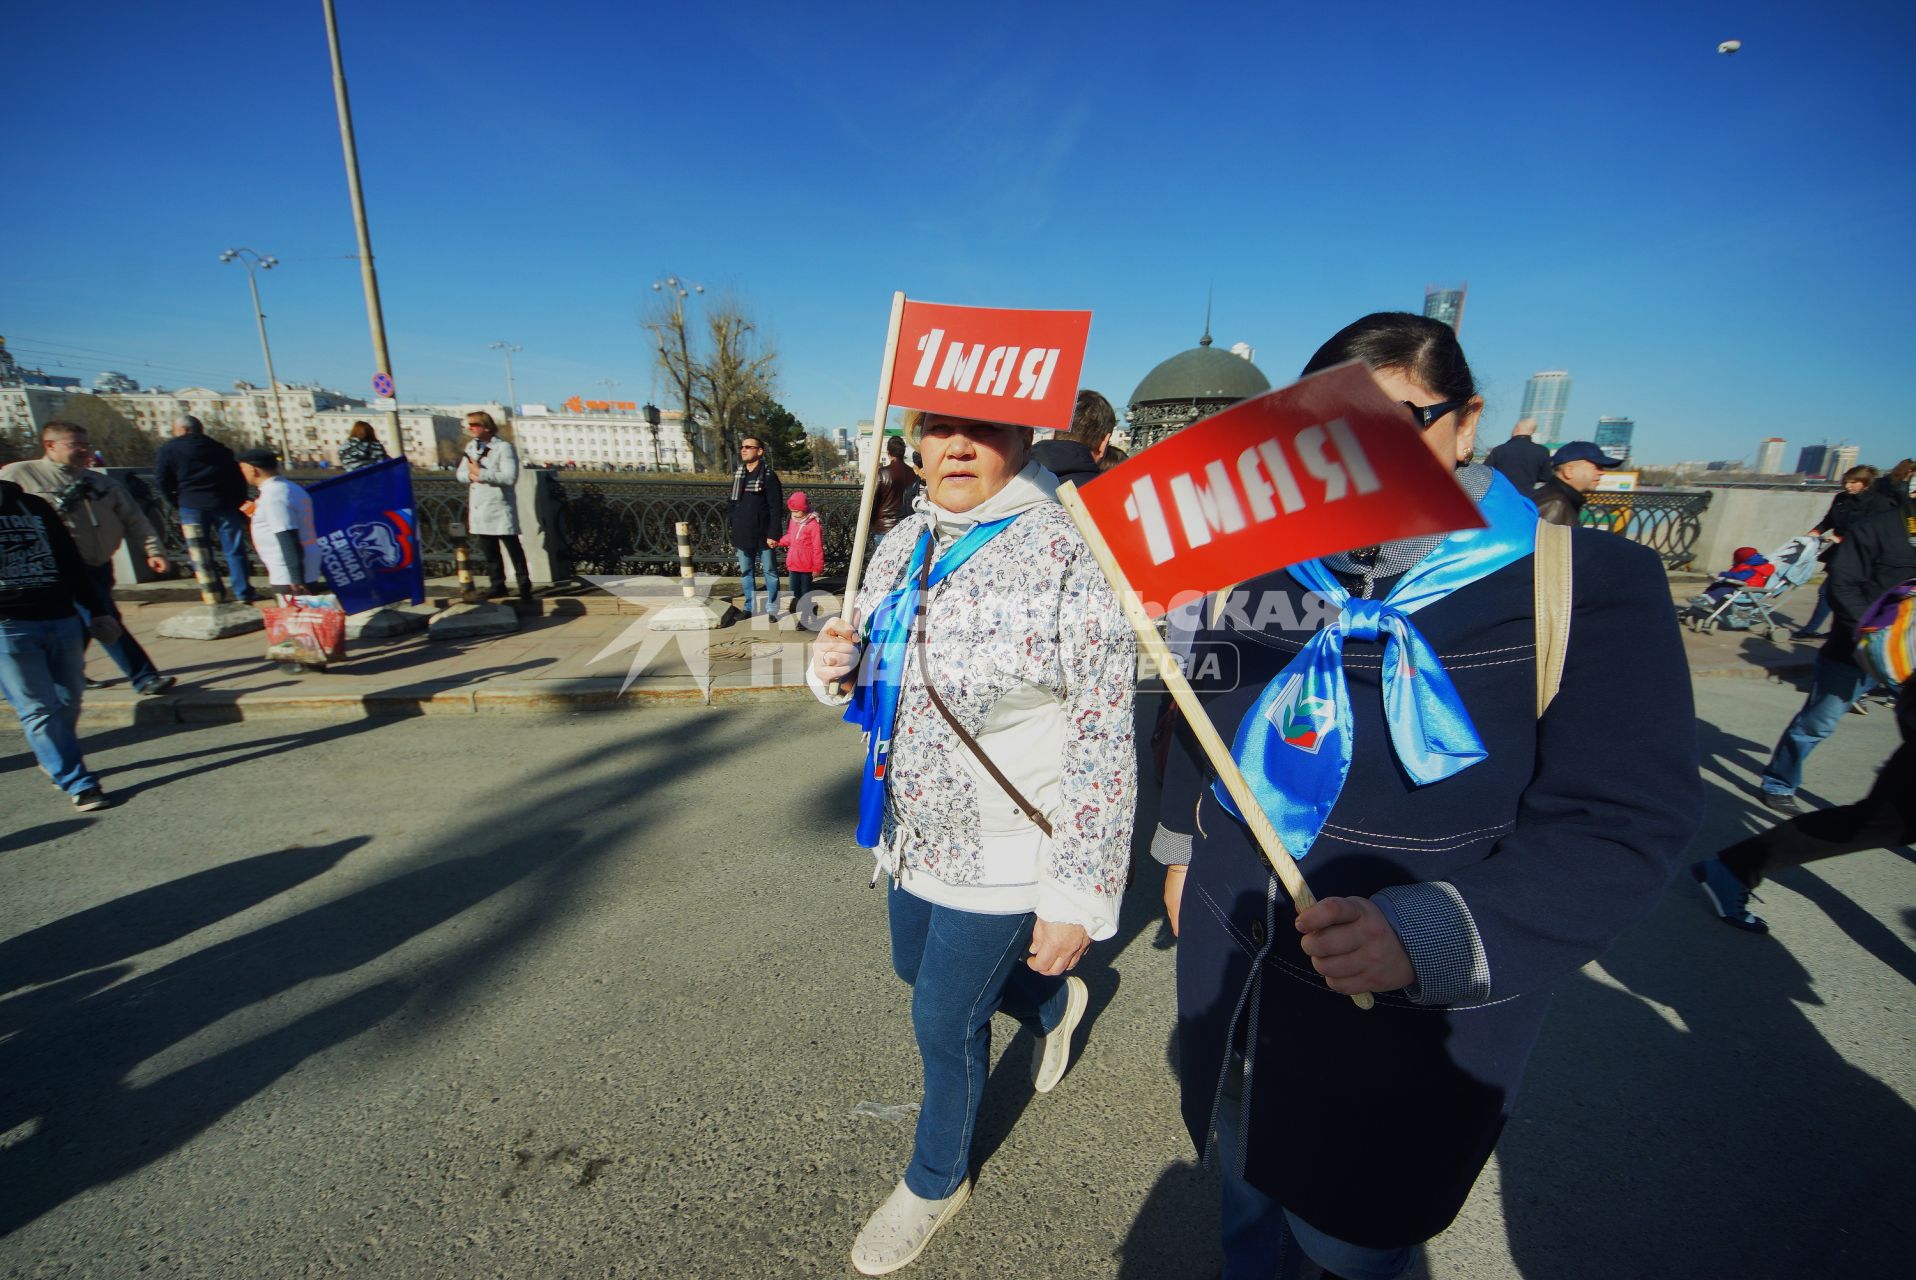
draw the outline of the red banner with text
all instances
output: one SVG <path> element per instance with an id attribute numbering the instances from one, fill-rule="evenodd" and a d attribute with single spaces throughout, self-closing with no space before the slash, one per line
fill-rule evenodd
<path id="1" fill-rule="evenodd" d="M 909 301 L 905 302 L 889 399 L 894 406 L 979 420 L 1054 429 L 1070 426 L 1091 318 L 1091 312 L 987 309 Z"/>
<path id="2" fill-rule="evenodd" d="M 1199 596 L 1301 561 L 1360 546 L 1484 525 L 1475 505 L 1425 443 L 1410 413 L 1384 395 L 1361 362 L 1350 362 L 1233 406 L 1154 445 L 1079 489 L 1084 505 L 1153 618 Z"/>

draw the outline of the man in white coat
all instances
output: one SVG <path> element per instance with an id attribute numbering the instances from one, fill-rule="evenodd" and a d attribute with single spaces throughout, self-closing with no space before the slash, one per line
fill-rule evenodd
<path id="1" fill-rule="evenodd" d="M 244 480 L 258 490 L 251 517 L 251 536 L 254 549 L 274 590 L 283 594 L 309 595 L 325 589 L 311 498 L 302 487 L 281 477 L 278 455 L 271 449 L 260 448 L 240 453 L 236 459 Z"/>
<path id="2" fill-rule="evenodd" d="M 467 414 L 466 431 L 471 438 L 456 474 L 468 485 L 469 501 L 468 530 L 481 544 L 491 582 L 485 596 L 492 598 L 508 595 L 501 549 L 511 560 L 522 600 L 530 600 L 532 593 L 525 554 L 519 539 L 520 527 L 515 490 L 520 470 L 515 445 L 497 436 L 497 425 L 489 413 L 481 411 Z"/>

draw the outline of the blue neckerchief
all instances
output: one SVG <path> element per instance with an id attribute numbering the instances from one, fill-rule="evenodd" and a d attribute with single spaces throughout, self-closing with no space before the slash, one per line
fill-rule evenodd
<path id="1" fill-rule="evenodd" d="M 872 611 L 864 629 L 868 640 L 854 695 L 843 719 L 859 726 L 865 737 L 867 756 L 860 778 L 859 819 L 856 838 L 860 847 L 876 848 L 881 837 L 886 774 L 911 631 L 918 610 L 920 572 L 934 542 L 931 530 L 927 529 L 914 548 L 902 584 L 883 597 Z M 934 587 L 964 564 L 973 554 L 1018 517 L 1014 515 L 975 525 L 934 562 L 926 588 Z"/>
<path id="2" fill-rule="evenodd" d="M 1290 566 L 1291 577 L 1341 610 L 1267 686 L 1239 725 L 1232 751 L 1252 791 L 1293 857 L 1303 859 L 1335 806 L 1351 766 L 1353 721 L 1343 665 L 1343 639 L 1385 640 L 1381 687 L 1396 760 L 1418 786 L 1445 779 L 1483 760 L 1488 754 L 1447 671 L 1408 615 L 1534 552 L 1537 508 L 1499 474 L 1479 504 L 1488 527 L 1454 532 L 1402 576 L 1383 600 L 1354 599 L 1319 560 Z M 1220 780 L 1212 787 L 1225 809 L 1241 817 Z"/>

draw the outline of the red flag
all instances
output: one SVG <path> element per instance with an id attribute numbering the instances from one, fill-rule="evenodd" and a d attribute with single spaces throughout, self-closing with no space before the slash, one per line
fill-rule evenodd
<path id="1" fill-rule="evenodd" d="M 988 309 L 906 301 L 888 399 L 895 406 L 979 420 L 1054 429 L 1070 426 L 1091 318 L 1091 312 Z"/>
<path id="2" fill-rule="evenodd" d="M 1192 598 L 1297 562 L 1360 546 L 1484 525 L 1475 505 L 1425 443 L 1407 410 L 1386 398 L 1361 362 L 1350 362 L 1233 406 L 1158 443 L 1081 488 L 1079 497 L 1152 618 Z"/>

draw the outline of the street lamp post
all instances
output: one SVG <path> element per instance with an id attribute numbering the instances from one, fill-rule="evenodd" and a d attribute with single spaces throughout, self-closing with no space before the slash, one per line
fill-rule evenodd
<path id="1" fill-rule="evenodd" d="M 673 326 L 680 348 L 680 388 L 683 399 L 682 429 L 689 445 L 694 427 L 691 398 L 692 375 L 684 316 L 684 301 L 692 293 L 703 294 L 706 288 L 701 284 L 685 281 L 675 275 L 668 275 L 662 280 L 655 280 L 651 285 L 652 291 L 663 294 L 669 289 L 673 297 Z"/>
<path id="2" fill-rule="evenodd" d="M 506 377 L 508 386 L 507 411 L 509 416 L 516 416 L 516 391 L 514 383 L 512 367 L 512 354 L 523 350 L 522 346 L 508 343 L 502 340 L 489 343 L 489 349 L 499 350 L 504 353 Z"/>
<path id="3" fill-rule="evenodd" d="M 661 412 L 656 406 L 648 402 L 642 408 L 643 417 L 652 434 L 653 454 L 653 470 L 656 474 L 662 470 L 660 458 L 660 436 Z"/>
<path id="4" fill-rule="evenodd" d="M 256 269 L 269 270 L 279 263 L 274 256 L 260 254 L 248 247 L 224 250 L 218 259 L 223 263 L 238 261 L 246 270 L 274 407 L 274 416 L 277 420 L 282 465 L 291 466 L 291 458 L 284 417 L 256 280 Z"/>

